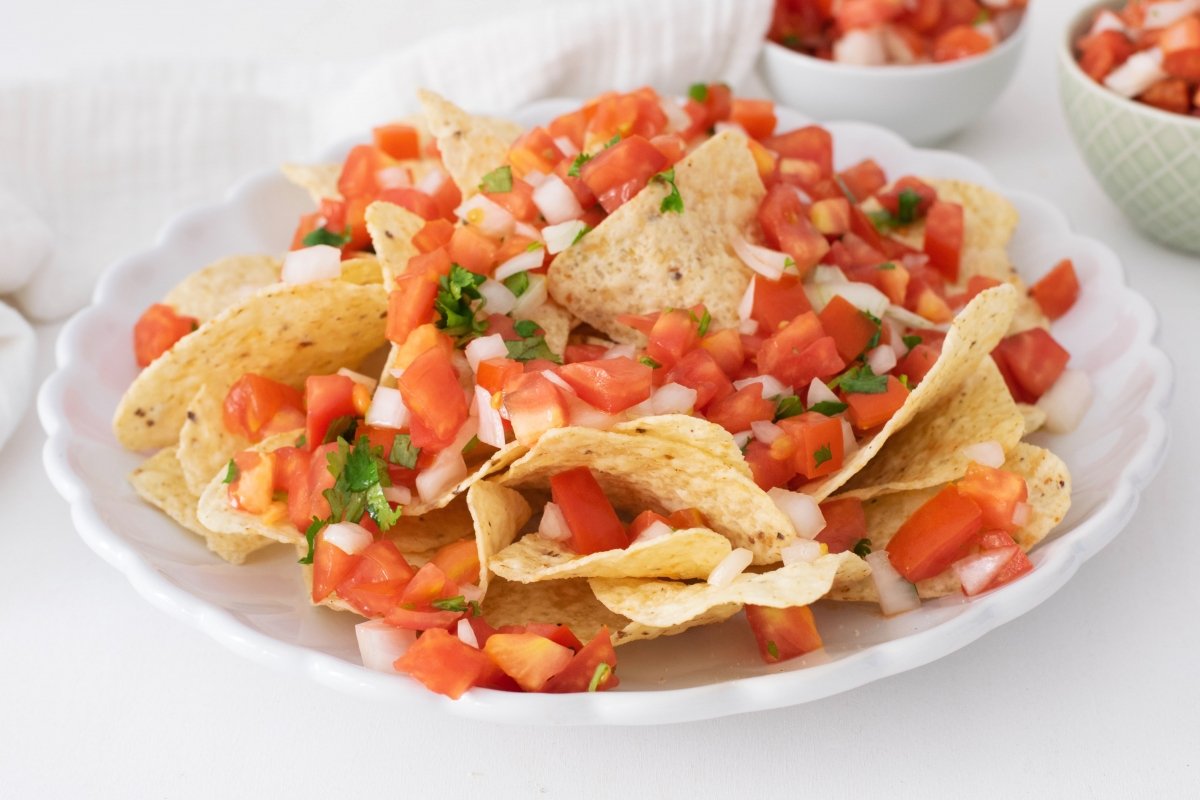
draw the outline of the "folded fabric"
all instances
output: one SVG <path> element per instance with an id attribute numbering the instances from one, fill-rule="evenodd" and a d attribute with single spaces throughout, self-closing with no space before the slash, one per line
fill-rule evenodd
<path id="1" fill-rule="evenodd" d="M 0 423 L 0 447 L 4 444 L 21 421 L 33 392 L 34 372 L 34 363 L 36 352 L 36 342 L 34 334 L 28 323 L 14 309 L 0 302 L 0 377 Z"/>

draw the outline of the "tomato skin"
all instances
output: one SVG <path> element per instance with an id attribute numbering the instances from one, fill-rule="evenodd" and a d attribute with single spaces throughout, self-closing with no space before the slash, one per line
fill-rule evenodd
<path id="1" fill-rule="evenodd" d="M 560 508 L 571 531 L 571 543 L 574 551 L 582 555 L 627 547 L 629 542 L 625 529 L 608 499 L 591 471 L 586 467 L 578 467 L 550 477 L 550 486 L 553 500 Z"/>
<path id="2" fill-rule="evenodd" d="M 880 331 L 880 327 L 855 306 L 839 295 L 835 295 L 818 316 L 822 328 L 828 335 L 834 338 L 838 353 L 844 361 L 851 362 L 863 353 L 869 343 Z"/>
<path id="3" fill-rule="evenodd" d="M 418 357 L 431 348 L 439 348 L 449 359 L 456 350 L 453 341 L 430 321 L 415 328 L 395 351 L 394 364 L 394 369 L 407 369 Z"/>
<path id="4" fill-rule="evenodd" d="M 507 192 L 485 192 L 487 197 L 508 211 L 516 219 L 520 221 L 531 222 L 537 219 L 539 212 L 533 201 L 533 193 L 534 187 L 522 180 L 514 177 L 512 181 L 512 189 Z"/>
<path id="5" fill-rule="evenodd" d="M 869 430 L 887 422 L 908 398 L 909 391 L 894 375 L 889 375 L 885 392 L 878 394 L 850 393 L 845 395 L 844 399 L 848 406 L 847 417 L 857 430 Z"/>
<path id="6" fill-rule="evenodd" d="M 457 699 L 478 682 L 491 666 L 491 661 L 485 653 L 469 646 L 447 631 L 434 628 L 423 633 L 404 655 L 395 662 L 394 667 L 397 671 L 407 674 L 419 681 L 432 691 Z"/>
<path id="7" fill-rule="evenodd" d="M 1050 333 L 1040 328 L 1034 328 L 1004 339 L 993 353 L 993 357 L 1021 391 L 1022 397 L 1016 397 L 1018 401 L 1035 402 L 1052 387 L 1065 369 L 1070 357 L 1069 352 L 1055 341 Z"/>
<path id="8" fill-rule="evenodd" d="M 682 309 L 673 309 L 658 316 L 648 334 L 647 355 L 664 368 L 670 369 L 699 344 L 698 326 L 692 312 Z"/>
<path id="9" fill-rule="evenodd" d="M 421 254 L 429 253 L 443 247 L 448 244 L 455 229 L 455 225 L 444 219 L 429 220 L 414 236 L 412 241 L 414 245 Z"/>
<path id="10" fill-rule="evenodd" d="M 444 441 L 452 440 L 469 415 L 468 405 L 456 372 L 447 353 L 439 347 L 433 347 L 421 354 L 411 363 L 398 380 L 398 387 L 405 404 L 413 417 L 429 430 L 436 439 Z"/>
<path id="11" fill-rule="evenodd" d="M 395 187 L 381 190 L 377 196 L 378 201 L 391 203 L 408 210 L 425 220 L 430 221 L 441 218 L 441 211 L 435 199 L 418 189 L 411 187 Z M 369 234 L 365 244 L 369 242 Z"/>
<path id="12" fill-rule="evenodd" d="M 760 324 L 760 333 L 770 336 L 798 315 L 811 310 L 811 306 L 803 287 L 801 279 L 796 275 L 785 274 L 777 281 L 771 281 L 756 275 L 751 318 Z"/>
<path id="13" fill-rule="evenodd" d="M 894 217 L 898 216 L 900 212 L 900 195 L 906 191 L 914 193 L 920 198 L 914 210 L 917 220 L 927 215 L 932 205 L 937 199 L 937 193 L 936 189 L 918 178 L 911 176 L 903 176 L 891 188 L 879 195 L 878 199 L 881 205 Z"/>
<path id="14" fill-rule="evenodd" d="M 830 474 L 841 468 L 844 460 L 844 443 L 842 423 L 838 417 L 827 417 L 819 413 L 807 412 L 800 415 L 779 421 L 779 427 L 785 431 L 795 444 L 793 470 L 809 480 Z"/>
<path id="15" fill-rule="evenodd" d="M 666 372 L 664 382 L 672 382 L 695 389 L 698 395 L 693 407 L 698 410 L 702 410 L 714 400 L 720 400 L 734 392 L 731 382 L 712 355 L 706 349 L 697 348 L 690 351 Z"/>
<path id="16" fill-rule="evenodd" d="M 440 548 L 434 556 L 431 562 L 440 568 L 449 580 L 457 584 L 478 584 L 480 577 L 480 563 L 475 539 L 469 538 L 448 544 Z"/>
<path id="17" fill-rule="evenodd" d="M 517 442 L 530 447 L 545 431 L 565 426 L 567 422 L 568 412 L 557 387 L 538 372 L 527 372 L 514 378 L 504 388 L 504 402 Z"/>
<path id="18" fill-rule="evenodd" d="M 708 523 L 702 513 L 697 508 L 692 507 L 677 510 L 668 515 L 667 519 L 670 526 L 676 530 L 683 529 L 709 527 Z"/>
<path id="19" fill-rule="evenodd" d="M 419 132 L 412 126 L 399 123 L 394 123 L 373 128 L 373 140 L 376 148 L 391 158 L 396 160 L 415 159 L 421 157 Z"/>
<path id="20" fill-rule="evenodd" d="M 894 370 L 895 374 L 907 376 L 911 387 L 917 386 L 933 367 L 939 356 L 939 352 L 930 346 L 920 342 L 912 348 L 898 363 Z"/>
<path id="21" fill-rule="evenodd" d="M 333 544 L 326 541 L 323 530 L 316 535 L 314 545 L 312 589 L 311 596 L 313 604 L 319 603 L 329 596 L 339 584 L 349 576 L 359 561 L 360 556 L 349 555 Z"/>
<path id="22" fill-rule="evenodd" d="M 223 402 L 223 422 L 227 431 L 253 442 L 263 439 L 264 430 L 282 409 L 289 408 L 303 415 L 304 401 L 299 391 L 282 383 L 248 372 L 231 386 Z"/>
<path id="23" fill-rule="evenodd" d="M 518 177 L 522 177 L 532 171 L 549 174 L 564 157 L 549 132 L 542 128 L 538 127 L 530 130 L 517 139 L 509 149 L 507 159 Z"/>
<path id="24" fill-rule="evenodd" d="M 303 241 L 306 236 L 321 226 L 323 219 L 322 215 L 318 211 L 313 213 L 302 215 L 298 224 L 294 232 L 292 241 L 289 250 L 293 251 L 301 249 L 305 247 Z"/>
<path id="25" fill-rule="evenodd" d="M 522 690 L 529 692 L 538 692 L 557 674 L 563 671 L 570 663 L 575 655 L 572 650 L 535 633 L 497 633 L 489 637 L 483 649 L 484 654 L 515 680 Z"/>
<path id="26" fill-rule="evenodd" d="M 429 274 L 432 280 L 436 281 L 437 277 L 448 276 L 452 268 L 452 262 L 447 248 L 438 248 L 427 252 L 411 257 L 405 268 L 405 274 Z"/>
<path id="27" fill-rule="evenodd" d="M 955 484 L 959 493 L 974 500 L 982 512 L 983 526 L 989 530 L 1011 532 L 1018 528 L 1012 521 L 1017 504 L 1028 500 L 1028 487 L 1024 477 L 1009 471 L 990 467 L 972 462 L 968 467 L 966 475 Z"/>
<path id="28" fill-rule="evenodd" d="M 822 648 L 823 644 L 810 608 L 806 605 L 780 609 L 751 605 L 746 605 L 744 610 L 752 631 L 755 637 L 762 660 L 767 664 L 777 663 L 795 658 Z"/>
<path id="29" fill-rule="evenodd" d="M 745 451 L 745 458 L 756 484 L 765 491 L 777 487 L 785 486 L 796 473 L 790 456 L 786 458 L 776 458 L 771 451 L 771 447 L 757 440 L 751 440 Z"/>
<path id="30" fill-rule="evenodd" d="M 773 102 L 769 100 L 762 100 L 734 98 L 731 105 L 730 116 L 730 121 L 740 125 L 752 139 L 763 139 L 770 136 L 774 131 L 777 121 Z"/>
<path id="31" fill-rule="evenodd" d="M 388 308 L 385 332 L 388 340 L 398 345 L 402 345 L 415 328 L 432 321 L 434 314 L 434 304 L 438 290 L 438 277 L 436 272 L 427 272 L 419 273 L 411 272 L 395 277 L 396 288 L 388 294 Z"/>
<path id="32" fill-rule="evenodd" d="M 324 491 L 333 487 L 335 478 L 329 469 L 328 455 L 338 449 L 336 442 L 318 446 L 312 450 L 308 463 L 307 474 L 302 476 L 297 474 L 288 488 L 288 502 L 289 518 L 301 532 L 306 530 L 314 518 L 325 519 L 330 516 L 331 511 L 328 501 L 323 495 Z"/>
<path id="33" fill-rule="evenodd" d="M 1011 547 L 1015 548 L 1015 551 L 1010 559 L 998 573 L 988 586 L 989 590 L 1004 585 L 1033 570 L 1033 565 L 1027 556 L 1016 543 L 1010 535 L 1000 532 L 991 532 L 984 535 L 981 540 L 981 546 L 984 550 Z"/>
<path id="34" fill-rule="evenodd" d="M 937 201 L 930 206 L 927 216 L 924 249 L 930 260 L 930 264 L 951 282 L 957 282 L 958 278 L 964 234 L 964 214 L 962 206 L 957 204 Z"/>
<path id="35" fill-rule="evenodd" d="M 801 276 L 818 263 L 830 249 L 829 243 L 811 222 L 808 208 L 794 187 L 783 182 L 772 187 L 760 206 L 757 214 L 768 244 L 784 252 L 792 258 Z"/>
<path id="36" fill-rule="evenodd" d="M 576 110 L 562 115 L 552 120 L 548 126 L 549 133 L 554 138 L 564 137 L 571 141 L 575 148 L 581 150 L 585 144 L 584 139 L 587 126 L 588 118 L 583 109 Z"/>
<path id="37" fill-rule="evenodd" d="M 983 54 L 992 49 L 992 41 L 973 27 L 969 25 L 962 25 L 950 29 L 939 36 L 934 43 L 932 54 L 934 62 L 944 62 L 962 59 Z"/>
<path id="38" fill-rule="evenodd" d="M 631 136 L 603 150 L 585 163 L 580 170 L 580 178 L 596 197 L 606 212 L 610 214 L 641 191 L 654 175 L 662 171 L 667 165 L 667 158 L 646 139 L 640 136 Z"/>
<path id="39" fill-rule="evenodd" d="M 169 350 L 180 339 L 197 328 L 199 324 L 197 318 L 179 315 L 169 305 L 159 303 L 149 306 L 135 324 L 133 332 L 135 359 L 139 367 L 145 367 Z"/>
<path id="40" fill-rule="evenodd" d="M 354 146 L 348 154 L 337 182 L 338 191 L 347 203 L 354 198 L 368 197 L 373 199 L 379 191 L 376 175 L 381 165 L 379 153 L 373 145 L 362 144 Z"/>
<path id="41" fill-rule="evenodd" d="M 819 170 L 820 177 L 828 178 L 833 176 L 833 140 L 829 131 L 819 126 L 812 125 L 766 138 L 762 141 L 766 147 L 779 153 L 782 157 L 805 160 L 815 163 Z"/>
<path id="42" fill-rule="evenodd" d="M 763 388 L 761 382 L 747 385 L 722 399 L 713 401 L 707 408 L 704 415 L 709 421 L 719 425 L 734 434 L 749 430 L 751 423 L 755 421 L 770 421 L 774 418 L 776 407 L 773 401 L 762 397 Z"/>
<path id="43" fill-rule="evenodd" d="M 480 362 L 476 372 L 476 383 L 484 388 L 492 395 L 503 390 L 508 383 L 524 373 L 521 362 L 507 358 L 493 358 Z"/>
<path id="44" fill-rule="evenodd" d="M 827 545 L 830 553 L 838 553 L 850 550 L 861 540 L 868 537 L 866 519 L 862 500 L 855 498 L 838 498 L 824 501 L 819 505 L 827 525 L 816 535 L 815 540 Z"/>
<path id="45" fill-rule="evenodd" d="M 600 664 L 605 662 L 609 667 L 609 671 L 596 687 L 596 691 L 603 691 L 615 688 L 619 683 L 616 673 L 617 659 L 611 640 L 611 635 L 607 626 L 602 626 L 592 640 L 577 650 L 569 663 L 564 668 L 545 683 L 542 691 L 549 693 L 583 692 L 588 690 Z"/>
<path id="46" fill-rule="evenodd" d="M 815 378 L 825 378 L 845 370 L 845 363 L 837 352 L 836 343 L 832 337 L 825 336 L 818 319 L 811 311 L 796 318 L 784 328 L 764 342 L 756 356 L 756 362 L 761 372 L 770 374 L 797 390 L 807 385 Z"/>
<path id="47" fill-rule="evenodd" d="M 579 362 L 565 365 L 556 372 L 570 385 L 585 402 L 607 413 L 619 413 L 649 398 L 652 391 L 653 369 L 626 356 L 618 358 Z"/>
<path id="48" fill-rule="evenodd" d="M 644 510 L 629 525 L 627 531 L 627 537 L 631 543 L 635 541 L 640 534 L 648 528 L 655 522 L 661 522 L 669 527 L 673 527 L 667 517 L 651 510 Z"/>
<path id="49" fill-rule="evenodd" d="M 1109 30 L 1085 38 L 1079 43 L 1080 53 L 1079 61 L 1081 69 L 1095 81 L 1102 83 L 1109 74 L 1124 63 L 1136 50 L 1135 46 L 1121 31 Z"/>
<path id="50" fill-rule="evenodd" d="M 337 595 L 363 615 L 371 618 L 383 616 L 398 602 L 406 585 L 416 573 L 393 542 L 388 540 L 380 540 L 373 543 L 359 555 L 353 569 L 336 586 Z"/>
<path id="51" fill-rule="evenodd" d="M 271 506 L 273 501 L 274 479 L 274 454 L 269 452 L 243 451 L 235 455 L 233 460 L 237 469 L 237 477 L 228 485 L 227 492 L 232 506 L 252 514 L 264 514 Z"/>
<path id="52" fill-rule="evenodd" d="M 886 547 L 890 561 L 900 574 L 913 583 L 941 574 L 974 545 L 982 528 L 982 511 L 973 500 L 959 493 L 953 485 L 948 485 L 914 512 L 901 526 Z"/>
<path id="53" fill-rule="evenodd" d="M 1067 313 L 1077 300 L 1080 290 L 1080 285 L 1071 259 L 1064 259 L 1030 288 L 1029 293 L 1049 319 L 1055 320 Z"/>
<path id="54" fill-rule="evenodd" d="M 728 328 L 709 333 L 701 340 L 700 346 L 712 356 L 726 376 L 734 376 L 738 374 L 745 360 L 745 352 L 741 337 L 736 329 Z"/>
<path id="55" fill-rule="evenodd" d="M 347 376 L 335 374 L 307 377 L 305 385 L 305 405 L 307 409 L 306 438 L 310 448 L 323 444 L 329 425 L 339 417 L 358 416 L 353 397 L 355 382 Z"/>
<path id="56" fill-rule="evenodd" d="M 846 198 L 853 202 L 862 202 L 875 195 L 886 186 L 887 180 L 885 172 L 876 161 L 868 158 L 839 173 L 838 177 L 849 191 L 853 198 Z"/>
<path id="57" fill-rule="evenodd" d="M 451 261 L 469 271 L 479 274 L 490 274 L 495 265 L 500 244 L 483 233 L 476 227 L 469 225 L 462 225 L 456 228 L 447 249 Z"/>

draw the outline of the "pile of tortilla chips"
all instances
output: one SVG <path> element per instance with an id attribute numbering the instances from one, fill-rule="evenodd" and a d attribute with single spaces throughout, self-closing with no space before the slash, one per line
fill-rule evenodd
<path id="1" fill-rule="evenodd" d="M 823 599 L 876 601 L 867 563 L 849 551 L 783 567 L 780 553 L 797 535 L 789 519 L 757 484 L 730 433 L 700 418 L 670 415 L 632 420 L 605 431 L 575 426 L 548 431 L 531 447 L 482 448 L 470 475 L 435 501 L 412 503 L 387 535 L 414 566 L 426 562 L 441 545 L 474 539 L 481 565 L 484 618 L 494 625 L 551 622 L 567 624 L 585 641 L 606 625 L 617 644 L 667 635 L 730 618 L 748 604 L 780 608 L 807 605 Z M 226 462 L 252 444 L 225 430 L 221 403 L 232 383 L 249 371 L 301 388 L 307 376 L 346 369 L 379 371 L 381 385 L 396 385 L 392 370 L 407 356 L 384 336 L 388 288 L 415 252 L 410 239 L 424 222 L 403 208 L 377 201 L 366 213 L 375 252 L 343 264 L 343 279 L 293 285 L 279 282 L 280 259 L 269 256 L 232 257 L 207 266 L 173 289 L 165 301 L 202 323 L 136 377 L 117 409 L 113 430 L 124 447 L 153 453 L 130 479 L 138 492 L 232 564 L 275 542 L 304 547 L 305 536 L 287 521 L 246 514 L 230 506 L 223 481 Z M 1062 520 L 1070 503 L 1070 477 L 1053 453 L 1022 441 L 1039 423 L 1037 412 L 1015 405 L 988 354 L 1007 332 L 1047 323 L 1025 294 L 1005 251 L 1017 223 L 1014 207 L 990 190 L 953 181 L 934 184 L 966 209 L 962 280 L 982 274 L 1005 282 L 970 301 L 950 325 L 939 360 L 891 420 L 847 458 L 842 469 L 805 487 L 814 498 L 855 497 L 864 500 L 871 546 L 881 549 L 910 514 L 941 487 L 966 474 L 968 446 L 994 440 L 1005 450 L 1008 469 L 1027 478 L 1033 517 L 1013 537 L 1028 551 Z M 765 191 L 741 135 L 727 131 L 711 138 L 676 164 L 675 179 L 687 213 L 666 215 L 659 209 L 666 187 L 653 182 L 555 260 L 548 280 L 552 299 L 537 316 L 551 348 L 560 354 L 572 336 L 602 332 L 616 341 L 634 341 L 638 334 L 615 321 L 618 315 L 705 303 L 716 325 L 732 325 L 751 274 L 728 245 L 734 234 L 756 241 L 755 213 Z M 589 467 L 620 512 L 699 510 L 710 527 L 684 529 L 622 549 L 581 556 L 535 533 L 551 475 L 582 464 Z M 443 166 L 467 198 L 521 130 L 512 123 L 473 117 L 432 93 L 423 93 L 423 126 L 437 141 Z M 318 198 L 336 195 L 337 166 L 288 167 L 287 176 Z M 722 587 L 704 579 L 738 546 L 752 552 L 754 566 Z M 958 590 L 949 572 L 919 584 L 921 597 L 938 597 Z M 294 442 L 298 431 L 257 444 L 265 450 Z M 921 242 L 920 223 L 900 235 Z M 327 604 L 347 609 L 334 595 Z"/>

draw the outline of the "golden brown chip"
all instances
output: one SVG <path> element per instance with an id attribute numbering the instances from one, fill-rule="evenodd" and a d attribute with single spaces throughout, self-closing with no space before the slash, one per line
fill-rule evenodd
<path id="1" fill-rule="evenodd" d="M 522 128 L 514 122 L 470 115 L 446 99 L 428 90 L 420 90 L 418 94 L 430 131 L 436 139 L 443 163 L 465 199 L 476 194 L 483 176 L 506 163 L 506 157 L 510 146 L 522 132 Z"/>
<path id="2" fill-rule="evenodd" d="M 548 300 L 527 314 L 530 319 L 543 329 L 544 338 L 549 349 L 561 357 L 564 353 L 570 333 L 575 321 L 571 314 L 552 300 Z"/>
<path id="3" fill-rule="evenodd" d="M 741 472 L 747 477 L 752 477 L 752 473 L 732 435 L 722 427 L 699 418 L 680 414 L 671 414 L 651 417 L 644 417 L 614 426 L 613 430 L 619 433 L 632 433 L 649 435 L 697 448 L 718 459 L 729 462 L 731 467 Z"/>
<path id="4" fill-rule="evenodd" d="M 384 342 L 386 294 L 380 286 L 358 286 L 338 280 L 293 285 L 276 284 L 221 313 L 184 338 L 139 374 L 121 400 L 112 425 L 118 441 L 129 450 L 143 450 L 174 445 L 186 418 L 187 405 L 203 385 L 222 399 L 230 386 L 249 371 L 299 388 L 308 375 L 334 372 L 341 367 L 353 367 Z"/>
<path id="5" fill-rule="evenodd" d="M 236 453 L 251 446 L 251 442 L 247 439 L 229 432 L 224 425 L 223 414 L 223 398 L 218 396 L 206 386 L 202 386 L 187 406 L 185 421 L 180 432 L 180 439 L 176 452 L 179 463 L 189 490 L 198 498 L 215 476 Z"/>
<path id="6" fill-rule="evenodd" d="M 242 302 L 260 290 L 277 282 L 280 274 L 281 262 L 276 257 L 260 255 L 248 255 L 223 258 L 189 275 L 169 292 L 163 301 L 181 315 L 194 317 L 202 322 L 216 316 L 229 307 Z"/>
<path id="7" fill-rule="evenodd" d="M 659 207 L 670 189 L 664 182 L 654 181 L 575 244 L 557 256 L 548 275 L 550 295 L 575 316 L 621 342 L 639 342 L 639 334 L 615 320 L 618 314 L 641 314 L 704 303 L 716 328 L 737 326 L 737 307 L 752 274 L 731 247 L 734 236 L 753 237 L 754 220 L 765 191 L 743 135 L 730 131 L 714 136 L 674 166 L 675 181 L 684 204 L 683 213 L 663 212 Z"/>
<path id="8" fill-rule="evenodd" d="M 381 263 L 375 255 L 363 253 L 341 261 L 341 273 L 339 280 L 345 282 L 359 285 L 384 284 L 384 276 Z"/>
<path id="9" fill-rule="evenodd" d="M 170 448 L 161 450 L 138 467 L 130 476 L 130 483 L 141 497 L 165 513 L 187 530 L 204 538 L 209 549 L 223 559 L 234 564 L 241 564 L 252 553 L 272 543 L 272 540 L 262 537 L 220 533 L 207 528 L 198 520 L 196 511 L 198 497 L 188 489 L 174 452 Z"/>
<path id="10" fill-rule="evenodd" d="M 306 164 L 285 163 L 281 167 L 281 171 L 287 180 L 308 192 L 314 203 L 319 203 L 323 199 L 341 200 L 342 196 L 338 188 L 338 181 L 343 165 L 335 163 L 306 165 Z"/>
<path id="11" fill-rule="evenodd" d="M 390 291 L 394 286 L 394 279 L 405 272 L 410 258 L 418 253 L 411 240 L 426 223 L 423 219 L 407 209 L 387 202 L 377 201 L 368 206 L 365 215 L 368 230 L 382 268 L 384 285 Z"/>
<path id="12" fill-rule="evenodd" d="M 486 590 L 488 586 L 493 556 L 513 542 L 522 526 L 528 521 L 532 512 L 527 502 L 518 492 L 487 480 L 482 480 L 471 485 L 467 492 L 467 504 L 472 516 L 480 565 L 480 588 Z"/>
<path id="13" fill-rule="evenodd" d="M 1028 436 L 1038 431 L 1044 426 L 1046 419 L 1046 413 L 1040 408 L 1034 404 L 1018 403 L 1017 407 L 1023 418 L 1024 422 L 1024 436 Z"/>
<path id="14" fill-rule="evenodd" d="M 839 495 L 865 499 L 882 494 L 940 485 L 965 475 L 969 460 L 962 450 L 973 444 L 989 441 L 997 441 L 1005 453 L 1011 452 L 1025 432 L 1025 421 L 1013 400 L 999 371 L 992 359 L 984 357 L 975 372 L 955 391 L 939 404 L 920 413 L 905 427 L 888 440 L 875 457 L 845 485 Z"/>

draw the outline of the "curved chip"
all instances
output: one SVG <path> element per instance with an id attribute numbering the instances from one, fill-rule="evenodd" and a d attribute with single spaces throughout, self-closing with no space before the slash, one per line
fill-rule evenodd
<path id="1" fill-rule="evenodd" d="M 307 164 L 285 163 L 279 168 L 288 181 L 308 192 L 314 203 L 320 203 L 322 199 L 341 200 L 342 196 L 338 188 L 338 181 L 343 166 L 337 163 L 315 164 Z"/>
<path id="2" fill-rule="evenodd" d="M 191 274 L 172 289 L 162 301 L 181 315 L 194 317 L 202 322 L 218 315 L 227 308 L 245 300 L 262 289 L 279 281 L 281 266 L 281 259 L 264 255 L 243 255 L 220 259 Z"/>
<path id="3" fill-rule="evenodd" d="M 467 491 L 467 504 L 472 516 L 480 566 L 480 588 L 486 591 L 489 582 L 493 556 L 513 542 L 522 526 L 529 520 L 532 512 L 527 502 L 518 492 L 489 481 L 483 480 L 473 484 Z"/>
<path id="4" fill-rule="evenodd" d="M 251 446 L 250 440 L 227 431 L 223 416 L 223 399 L 207 386 L 202 386 L 188 405 L 184 424 L 181 429 L 176 454 L 189 490 L 198 498 L 214 477 L 236 453 Z"/>
<path id="5" fill-rule="evenodd" d="M 418 95 L 430 131 L 436 139 L 443 163 L 465 199 L 477 193 L 479 184 L 485 175 L 505 163 L 509 147 L 523 131 L 522 127 L 509 121 L 471 115 L 444 98 L 429 90 L 420 90 Z"/>

